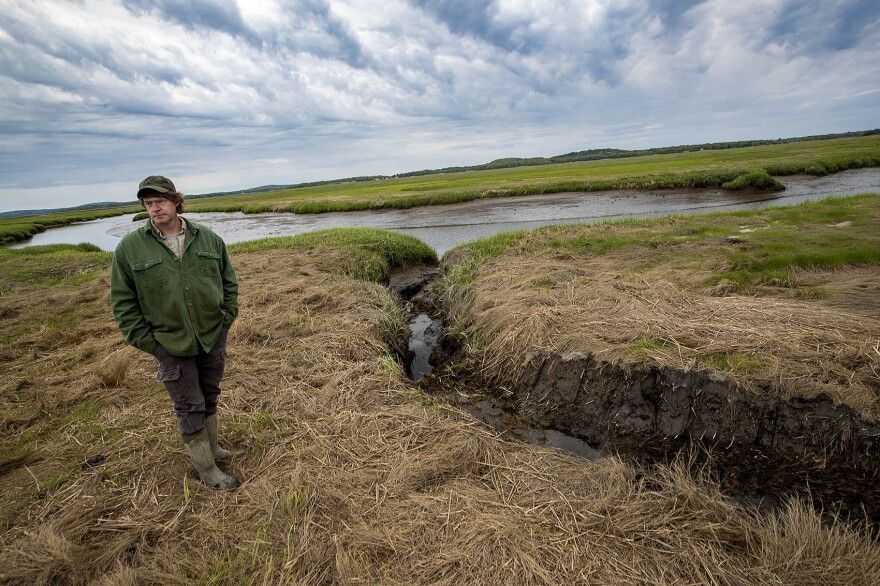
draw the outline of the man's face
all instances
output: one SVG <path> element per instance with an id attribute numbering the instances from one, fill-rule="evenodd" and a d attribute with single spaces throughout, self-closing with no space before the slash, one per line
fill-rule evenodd
<path id="1" fill-rule="evenodd" d="M 169 228 L 175 226 L 177 219 L 176 204 L 166 198 L 154 195 L 145 195 L 141 200 L 153 223 L 158 228 Z"/>

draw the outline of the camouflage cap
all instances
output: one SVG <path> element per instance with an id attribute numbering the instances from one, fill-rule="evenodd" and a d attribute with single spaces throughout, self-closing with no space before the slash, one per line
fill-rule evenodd
<path id="1" fill-rule="evenodd" d="M 150 176 L 140 182 L 137 197 L 139 198 L 143 197 L 145 191 L 154 191 L 162 194 L 171 193 L 178 193 L 172 181 L 165 177 L 161 176 Z"/>

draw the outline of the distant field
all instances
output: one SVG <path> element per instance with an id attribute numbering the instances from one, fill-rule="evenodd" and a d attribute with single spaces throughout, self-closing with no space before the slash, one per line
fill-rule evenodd
<path id="1" fill-rule="evenodd" d="M 463 201 L 487 197 L 629 188 L 717 187 L 756 170 L 764 170 L 772 176 L 781 176 L 802 173 L 822 175 L 847 169 L 880 165 L 880 135 L 854 138 L 803 142 L 725 150 L 716 150 L 604 160 L 433 175 L 225 196 L 190 202 L 189 209 L 193 211 L 242 211 L 249 213 L 272 211 L 291 211 L 299 213 L 384 208 L 402 208 Z"/>
<path id="2" fill-rule="evenodd" d="M 743 188 L 772 188 L 772 177 L 805 173 L 823 175 L 853 168 L 880 166 L 880 134 L 861 137 L 799 142 L 722 150 L 712 150 L 603 160 L 439 174 L 393 179 L 325 185 L 292 189 L 194 199 L 188 202 L 187 209 L 194 212 L 220 211 L 313 213 L 388 208 L 403 208 L 460 202 L 483 198 L 577 191 L 594 191 L 614 189 L 714 187 Z M 65 213 L 20 218 L 0 219 L 0 243 L 20 241 L 48 228 L 73 222 L 138 211 L 136 207 L 128 206 L 110 210 Z"/>

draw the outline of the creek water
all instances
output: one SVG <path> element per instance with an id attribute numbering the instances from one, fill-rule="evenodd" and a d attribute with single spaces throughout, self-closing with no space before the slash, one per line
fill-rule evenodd
<path id="1" fill-rule="evenodd" d="M 408 348 L 414 355 L 409 365 L 410 375 L 414 380 L 419 380 L 433 369 L 430 359 L 434 348 L 439 340 L 442 324 L 440 320 L 431 317 L 424 313 L 420 313 L 410 321 L 409 326 L 411 333 L 411 337 L 408 343 Z"/>
<path id="2" fill-rule="evenodd" d="M 749 209 L 814 201 L 832 195 L 850 195 L 867 192 L 880 192 L 880 168 L 868 168 L 842 172 L 824 177 L 796 176 L 782 178 L 786 191 L 771 194 L 733 193 L 718 189 L 646 190 L 621 190 L 587 193 L 566 193 L 479 200 L 458 204 L 419 207 L 407 210 L 383 210 L 318 214 L 268 213 L 264 214 L 220 213 L 195 213 L 185 215 L 209 226 L 229 243 L 279 236 L 294 235 L 328 228 L 349 227 L 370 227 L 391 230 L 415 236 L 430 246 L 440 255 L 452 248 L 469 241 L 512 230 L 531 229 L 554 224 L 588 223 L 613 219 Z M 13 247 L 49 244 L 89 242 L 109 251 L 114 249 L 120 238 L 140 225 L 127 215 L 51 229 Z"/>

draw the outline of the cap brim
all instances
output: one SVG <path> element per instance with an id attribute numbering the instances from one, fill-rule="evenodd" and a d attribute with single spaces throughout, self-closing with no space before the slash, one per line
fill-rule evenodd
<path id="1" fill-rule="evenodd" d="M 156 185 L 145 185 L 137 191 L 137 196 L 139 199 L 144 191 L 153 191 L 161 193 L 169 193 L 169 189 Z"/>

